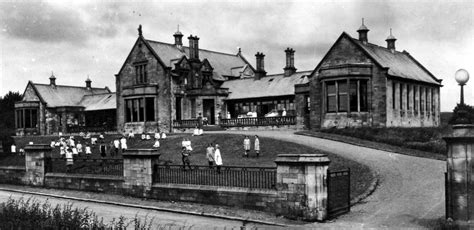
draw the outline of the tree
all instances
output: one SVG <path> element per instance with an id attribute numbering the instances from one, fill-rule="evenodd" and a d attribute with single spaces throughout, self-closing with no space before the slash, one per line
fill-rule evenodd
<path id="1" fill-rule="evenodd" d="M 9 136 L 14 134 L 15 124 L 15 107 L 14 109 L 15 102 L 19 101 L 22 99 L 22 95 L 18 92 L 14 92 L 10 91 L 3 97 L 0 96 L 0 137 L 3 136 Z"/>

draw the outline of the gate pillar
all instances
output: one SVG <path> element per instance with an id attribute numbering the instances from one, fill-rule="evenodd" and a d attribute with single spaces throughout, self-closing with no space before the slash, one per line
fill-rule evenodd
<path id="1" fill-rule="evenodd" d="M 45 156 L 50 156 L 52 149 L 49 145 L 39 144 L 33 144 L 25 146 L 25 164 L 26 172 L 24 177 L 23 182 L 29 185 L 40 186 L 44 186 L 45 168 L 45 159 L 44 161 Z"/>
<path id="2" fill-rule="evenodd" d="M 124 193 L 134 196 L 142 197 L 146 197 L 148 191 L 150 191 L 152 184 L 153 169 L 153 165 L 158 162 L 160 154 L 157 149 L 129 149 L 122 154 L 123 158 L 124 181 L 123 185 Z"/>
<path id="3" fill-rule="evenodd" d="M 327 171 L 330 161 L 326 154 L 280 154 L 275 161 L 277 165 L 277 193 L 279 204 L 277 204 L 277 213 L 290 218 L 300 218 L 311 221 L 324 221 L 327 217 L 327 199 L 328 195 L 327 190 Z"/>
<path id="4" fill-rule="evenodd" d="M 443 138 L 447 144 L 447 164 L 446 187 L 446 218 L 448 222 L 453 224 L 460 229 L 474 229 L 474 164 L 473 160 L 474 152 L 474 125 L 463 124 L 461 125 L 453 125 L 453 132 L 448 136 Z"/>

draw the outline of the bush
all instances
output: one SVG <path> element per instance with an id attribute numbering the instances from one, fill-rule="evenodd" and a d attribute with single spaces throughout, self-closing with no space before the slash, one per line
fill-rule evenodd
<path id="1" fill-rule="evenodd" d="M 133 220 L 128 221 L 125 217 L 121 216 L 107 224 L 93 212 L 86 209 L 75 208 L 69 203 L 52 207 L 48 201 L 42 203 L 32 198 L 24 199 L 23 197 L 17 200 L 10 198 L 5 202 L 0 205 L 0 225 L 8 229 L 95 229 L 126 229 L 129 225 L 134 229 L 145 230 L 150 229 L 153 219 L 149 220 L 147 218 L 143 221 L 136 216 Z"/>
<path id="2" fill-rule="evenodd" d="M 461 123 L 468 124 L 474 124 L 474 107 L 469 105 L 463 104 L 457 104 L 453 111 L 453 114 L 449 122 L 449 124 L 453 124 L 460 123 L 458 120 L 461 116 L 461 120 L 464 120 Z M 462 112 L 462 113 L 459 112 L 463 111 Z"/>
<path id="3" fill-rule="evenodd" d="M 431 152 L 440 154 L 444 154 L 446 150 L 445 144 L 442 138 L 445 134 L 446 136 L 450 130 L 449 126 L 441 126 L 443 127 L 421 128 L 373 128 L 367 127 L 338 129 L 334 128 L 330 129 L 323 129 L 319 131 L 323 132 L 330 133 L 358 138 L 387 144 L 397 146 Z"/>

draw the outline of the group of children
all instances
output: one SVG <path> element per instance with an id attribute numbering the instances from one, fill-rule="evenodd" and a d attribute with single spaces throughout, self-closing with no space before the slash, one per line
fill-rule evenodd
<path id="1" fill-rule="evenodd" d="M 245 136 L 243 143 L 244 149 L 244 153 L 243 157 L 249 157 L 249 153 L 251 148 L 251 141 L 249 137 L 247 136 Z M 256 154 L 256 157 L 259 157 L 260 155 L 260 143 L 258 135 L 255 135 L 254 144 L 254 150 Z"/>

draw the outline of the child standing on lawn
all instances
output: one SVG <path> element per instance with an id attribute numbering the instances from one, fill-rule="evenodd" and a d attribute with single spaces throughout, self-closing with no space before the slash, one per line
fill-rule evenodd
<path id="1" fill-rule="evenodd" d="M 213 168 L 214 160 L 214 152 L 215 150 L 212 143 L 209 143 L 207 148 L 206 149 L 206 157 L 208 161 L 209 165 L 210 170 L 211 169 Z"/>
<path id="2" fill-rule="evenodd" d="M 217 173 L 219 174 L 222 172 L 220 171 L 222 164 L 223 164 L 221 155 L 219 146 L 220 145 L 216 144 L 215 149 L 214 158 L 216 165 Z"/>
<path id="3" fill-rule="evenodd" d="M 106 145 L 102 139 L 100 142 L 99 148 L 100 152 L 102 158 L 106 157 Z"/>
<path id="4" fill-rule="evenodd" d="M 181 152 L 182 156 L 183 170 L 187 171 L 186 170 L 186 164 L 191 171 L 190 162 L 190 158 L 189 160 L 190 152 L 190 151 L 185 148 L 187 147 L 182 147 L 182 151 Z"/>
<path id="5" fill-rule="evenodd" d="M 67 172 L 70 172 L 71 170 L 72 164 L 73 166 L 73 153 L 71 148 L 67 148 L 66 157 L 66 162 Z"/>
<path id="6" fill-rule="evenodd" d="M 245 153 L 244 152 L 244 157 L 248 157 L 247 158 L 249 157 L 248 154 L 250 150 L 250 144 L 251 146 L 250 140 L 248 136 L 245 136 L 243 144 L 244 145 L 244 149 Z"/>
<path id="7" fill-rule="evenodd" d="M 254 147 L 254 149 L 256 153 L 257 158 L 259 157 L 260 153 L 260 145 L 259 138 L 256 134 L 255 136 Z"/>
<path id="8" fill-rule="evenodd" d="M 91 154 L 92 154 L 90 145 L 87 143 L 85 147 L 85 153 L 87 158 L 90 158 Z"/>

